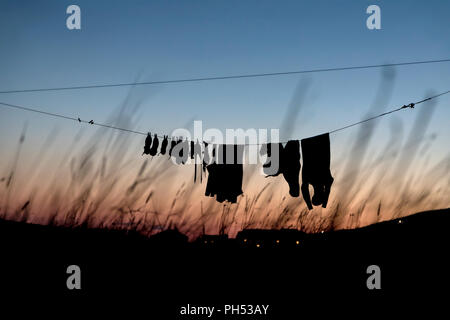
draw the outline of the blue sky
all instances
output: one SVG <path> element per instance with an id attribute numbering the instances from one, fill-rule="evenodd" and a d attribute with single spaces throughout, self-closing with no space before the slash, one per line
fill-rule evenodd
<path id="1" fill-rule="evenodd" d="M 237 74 L 270 72 L 450 58 L 450 2 L 444 1 L 187 1 L 59 1 L 2 1 L 0 5 L 0 71 L 0 90 L 107 83 L 159 80 Z M 203 120 L 205 127 L 230 128 L 278 128 L 298 83 L 305 76 L 293 75 L 276 77 L 147 86 L 138 88 L 136 100 L 144 99 L 139 114 L 138 129 L 166 134 L 194 119 Z M 299 118 L 299 124 L 291 136 L 299 138 L 323 132 L 361 119 L 372 103 L 380 80 L 380 69 L 311 74 L 306 77 L 310 83 Z M 43 110 L 103 121 L 125 98 L 130 89 L 120 88 L 33 93 L 1 94 L 0 101 L 36 107 Z M 395 107 L 423 98 L 430 89 L 440 92 L 450 89 L 450 63 L 397 67 L 395 85 L 389 105 Z M 55 126 L 62 127 L 61 135 L 72 135 L 78 129 L 75 124 L 23 112 L 0 109 L 0 146 L 8 148 L 11 138 L 16 139 L 25 121 L 35 137 L 46 134 Z M 437 144 L 445 145 L 449 139 L 450 96 L 441 98 L 432 120 L 432 130 L 440 135 Z M 366 7 L 375 3 L 381 7 L 382 30 L 367 30 L 366 25 Z M 81 7 L 82 30 L 71 31 L 66 28 L 66 9 L 72 3 Z M 403 113 L 398 116 L 407 127 L 415 115 Z M 384 140 L 383 125 L 377 139 Z"/>

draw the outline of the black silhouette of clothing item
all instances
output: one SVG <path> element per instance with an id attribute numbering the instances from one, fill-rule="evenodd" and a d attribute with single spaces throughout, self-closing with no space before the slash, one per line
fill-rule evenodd
<path id="1" fill-rule="evenodd" d="M 203 157 L 202 163 L 203 161 L 203 172 L 207 171 L 206 170 L 207 165 L 210 164 L 211 157 L 210 157 L 208 144 L 207 142 L 203 142 L 204 146 Z"/>
<path id="2" fill-rule="evenodd" d="M 168 143 L 168 136 L 164 136 L 161 146 L 160 154 L 165 155 L 167 149 Z"/>
<path id="3" fill-rule="evenodd" d="M 301 144 L 303 156 L 302 183 L 301 190 L 306 203 L 310 211 L 314 206 L 322 205 L 323 208 L 326 208 L 332 183 L 334 180 L 331 174 L 330 167 L 330 146 L 329 133 L 301 140 Z M 310 199 L 309 184 L 313 185 L 314 191 L 314 195 Z"/>
<path id="4" fill-rule="evenodd" d="M 180 142 L 180 146 L 181 148 L 179 154 L 180 158 L 182 164 L 184 164 L 188 161 L 189 155 L 189 148 L 190 144 L 188 140 L 183 140 Z"/>
<path id="5" fill-rule="evenodd" d="M 200 180 L 202 184 L 203 177 L 203 173 L 207 172 L 206 171 L 206 168 L 210 161 L 209 149 L 208 144 L 207 142 L 203 142 L 203 152 L 201 157 L 202 163 L 202 170 L 200 176 Z"/>
<path id="6" fill-rule="evenodd" d="M 271 176 L 275 176 L 281 173 L 280 168 L 281 168 L 280 163 L 280 155 L 283 149 L 282 143 L 269 143 L 261 146 L 260 154 L 262 155 L 267 154 L 267 159 L 263 166 L 263 171 L 266 175 Z M 274 151 L 272 154 L 272 150 Z"/>
<path id="7" fill-rule="evenodd" d="M 198 140 L 197 140 L 195 144 L 191 141 L 191 159 L 194 159 L 194 168 L 195 166 L 194 173 L 194 183 L 196 182 L 197 174 L 197 161 L 202 159 L 202 150 L 201 145 Z M 200 173 L 201 174 L 202 174 L 201 170 Z"/>
<path id="8" fill-rule="evenodd" d="M 298 197 L 300 194 L 300 189 L 299 180 L 301 164 L 300 163 L 300 142 L 297 140 L 292 140 L 287 142 L 283 149 L 282 156 L 282 160 L 280 163 L 283 176 L 288 183 L 290 188 L 289 192 L 292 197 Z"/>
<path id="9" fill-rule="evenodd" d="M 215 197 L 218 202 L 228 201 L 235 204 L 238 196 L 242 194 L 243 167 L 242 163 L 244 147 L 241 145 L 220 145 L 213 149 L 213 158 L 211 164 L 207 165 L 208 174 L 208 179 L 205 194 L 207 196 Z M 233 157 L 230 156 L 234 153 Z"/>
<path id="10" fill-rule="evenodd" d="M 171 158 L 173 151 L 174 148 L 177 144 L 177 142 L 173 136 L 171 139 L 171 143 L 169 151 L 169 155 Z"/>
<path id="11" fill-rule="evenodd" d="M 276 144 L 272 143 L 266 145 L 265 150 L 261 150 L 261 153 L 267 153 L 268 157 L 267 161 L 263 166 L 263 172 L 269 176 L 275 176 L 282 174 L 289 186 L 289 192 L 292 197 L 298 197 L 300 194 L 300 187 L 299 180 L 301 164 L 300 163 L 300 144 L 298 140 L 289 140 L 284 147 L 281 143 Z M 277 157 L 276 150 L 278 148 L 278 155 Z"/>
<path id="12" fill-rule="evenodd" d="M 190 158 L 193 159 L 194 159 L 194 145 L 195 147 L 194 141 L 190 141 Z"/>
<path id="13" fill-rule="evenodd" d="M 180 139 L 176 141 L 175 145 L 171 148 L 170 155 L 175 158 L 176 163 L 179 164 L 185 164 L 187 161 L 189 157 L 189 141 L 187 140 Z"/>
<path id="14" fill-rule="evenodd" d="M 150 154 L 150 149 L 152 142 L 152 138 L 150 133 L 149 132 L 145 140 L 144 150 L 143 154 Z"/>
<path id="15" fill-rule="evenodd" d="M 202 159 L 202 147 L 198 140 L 197 140 L 195 144 L 194 143 L 193 151 L 194 149 L 192 158 L 195 159 L 195 163 L 197 163 L 197 159 Z"/>
<path id="16" fill-rule="evenodd" d="M 157 153 L 157 152 L 159 145 L 159 140 L 156 134 L 155 134 L 153 139 L 153 143 L 150 149 L 150 154 L 151 156 L 155 156 Z"/>

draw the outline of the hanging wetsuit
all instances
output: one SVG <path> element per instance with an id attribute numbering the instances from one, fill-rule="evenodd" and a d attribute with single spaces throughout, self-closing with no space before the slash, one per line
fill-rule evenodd
<path id="1" fill-rule="evenodd" d="M 154 133 L 153 143 L 150 150 L 150 154 L 151 156 L 155 156 L 157 153 L 157 152 L 159 145 L 159 140 L 156 133 L 155 135 Z"/>
<path id="2" fill-rule="evenodd" d="M 303 155 L 302 185 L 301 187 L 303 196 L 307 205 L 310 210 L 315 206 L 322 205 L 322 207 L 326 208 L 332 183 L 334 180 L 331 174 L 330 167 L 330 145 L 329 134 L 327 133 L 321 135 L 301 140 L 302 151 Z M 313 185 L 314 191 L 314 195 L 310 199 L 309 184 Z"/>
<path id="3" fill-rule="evenodd" d="M 238 196 L 242 194 L 243 167 L 242 162 L 244 149 L 243 145 L 219 145 L 213 153 L 213 160 L 211 164 L 207 165 L 208 174 L 208 179 L 205 194 L 207 196 L 215 197 L 218 202 L 228 201 L 235 204 Z M 227 160 L 227 152 L 229 156 Z"/>
<path id="4" fill-rule="evenodd" d="M 149 132 L 145 140 L 144 150 L 143 154 L 150 154 L 150 147 L 152 143 L 152 138 L 150 133 Z"/>
<path id="5" fill-rule="evenodd" d="M 300 144 L 298 140 L 289 140 L 283 148 L 281 143 L 277 144 L 271 143 L 266 145 L 261 151 L 262 154 L 267 153 L 268 157 L 267 161 L 263 166 L 263 172 L 269 176 L 276 176 L 282 173 L 284 178 L 289 186 L 289 192 L 292 197 L 298 197 L 300 194 L 299 178 L 301 165 L 300 162 Z M 278 159 L 277 154 L 276 149 L 278 149 Z"/>
<path id="6" fill-rule="evenodd" d="M 161 147 L 160 154 L 165 155 L 168 144 L 168 136 L 164 136 L 164 138 L 162 142 Z"/>

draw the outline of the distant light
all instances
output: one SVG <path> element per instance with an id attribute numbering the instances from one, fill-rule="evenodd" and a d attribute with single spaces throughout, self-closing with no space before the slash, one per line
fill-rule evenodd
<path id="1" fill-rule="evenodd" d="M 324 230 L 322 230 L 321 232 L 323 235 L 324 231 Z"/>
<path id="2" fill-rule="evenodd" d="M 209 242 L 206 240 L 203 242 L 206 244 Z"/>
<path id="3" fill-rule="evenodd" d="M 297 240 L 296 243 L 298 246 L 300 243 L 300 241 Z"/>
<path id="4" fill-rule="evenodd" d="M 247 242 L 247 239 L 242 240 L 245 242 Z"/>
<path id="5" fill-rule="evenodd" d="M 259 248 L 260 246 L 260 244 L 255 244 L 257 245 L 255 246 Z"/>
<path id="6" fill-rule="evenodd" d="M 276 240 L 276 243 L 279 244 L 280 242 L 280 240 Z"/>
<path id="7" fill-rule="evenodd" d="M 400 225 L 402 222 L 401 218 L 398 222 Z"/>

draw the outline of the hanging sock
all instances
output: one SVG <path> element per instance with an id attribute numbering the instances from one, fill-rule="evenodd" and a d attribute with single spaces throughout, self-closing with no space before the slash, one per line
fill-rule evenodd
<path id="1" fill-rule="evenodd" d="M 289 186 L 289 192 L 292 197 L 298 197 L 300 194 L 299 178 L 301 165 L 300 162 L 300 144 L 298 140 L 289 140 L 284 147 L 281 143 L 271 143 L 264 145 L 260 152 L 262 154 L 267 154 L 268 158 L 266 162 L 263 166 L 263 172 L 269 176 L 275 176 L 282 174 Z"/>
<path id="2" fill-rule="evenodd" d="M 154 133 L 153 143 L 150 150 L 150 154 L 151 156 L 155 156 L 157 153 L 157 152 L 159 145 L 159 140 L 156 133 L 155 135 Z"/>
<path id="3" fill-rule="evenodd" d="M 187 161 L 189 157 L 189 144 L 188 140 L 179 139 L 174 143 L 173 139 L 171 149 L 169 153 L 171 157 L 174 157 L 177 164 L 185 164 Z"/>
<path id="4" fill-rule="evenodd" d="M 202 165 L 203 172 L 207 171 L 206 170 L 207 165 L 210 164 L 211 160 L 209 152 L 208 144 L 207 142 L 203 142 L 204 146 L 203 156 Z M 213 147 L 213 152 L 215 152 L 214 149 Z"/>
<path id="5" fill-rule="evenodd" d="M 194 159 L 194 145 L 195 147 L 194 141 L 190 141 L 190 158 L 193 159 Z"/>
<path id="6" fill-rule="evenodd" d="M 202 184 L 203 176 L 203 174 L 204 172 L 205 174 L 207 165 L 210 164 L 210 157 L 208 144 L 207 142 L 203 142 L 203 150 L 201 158 L 201 165 L 200 180 Z"/>
<path id="7" fill-rule="evenodd" d="M 187 141 L 186 139 L 179 142 L 180 144 L 181 149 L 179 154 L 181 159 L 181 164 L 185 164 L 188 160 L 189 156 L 189 148 L 190 144 L 188 140 Z"/>
<path id="8" fill-rule="evenodd" d="M 171 143 L 169 151 L 169 157 L 172 157 L 173 150 L 174 148 L 177 144 L 177 142 L 173 136 L 171 139 Z"/>
<path id="9" fill-rule="evenodd" d="M 146 154 L 150 154 L 150 147 L 152 143 L 152 138 L 150 133 L 149 132 L 145 140 L 144 151 L 142 155 Z"/>
<path id="10" fill-rule="evenodd" d="M 303 196 L 307 205 L 310 210 L 315 206 L 322 205 L 323 208 L 326 208 L 332 183 L 334 180 L 331 174 L 330 167 L 330 146 L 329 133 L 301 140 L 301 144 L 303 156 L 302 185 L 301 187 Z M 314 195 L 310 199 L 309 184 L 313 185 L 314 191 Z"/>
<path id="11" fill-rule="evenodd" d="M 194 146 L 194 158 L 196 163 L 197 163 L 197 159 L 202 160 L 202 146 L 199 142 L 198 140 L 197 140 Z"/>
<path id="12" fill-rule="evenodd" d="M 242 163 L 243 159 L 244 146 L 240 145 L 220 145 L 215 149 L 213 149 L 213 160 L 211 164 L 207 165 L 208 175 L 208 179 L 205 194 L 207 196 L 215 197 L 218 202 L 228 201 L 232 203 L 237 203 L 237 197 L 243 193 L 242 189 L 243 173 L 243 167 Z"/>
<path id="13" fill-rule="evenodd" d="M 168 144 L 168 136 L 164 135 L 164 136 L 161 146 L 160 154 L 165 155 Z"/>
<path id="14" fill-rule="evenodd" d="M 202 152 L 201 145 L 197 139 L 196 143 L 194 144 L 192 140 L 191 143 L 191 160 L 193 157 L 194 161 L 194 168 L 195 166 L 194 173 L 194 183 L 196 182 L 197 174 L 197 162 L 198 158 L 201 162 L 202 158 Z M 201 171 L 200 174 L 202 174 Z"/>

